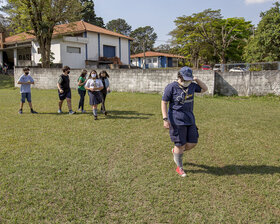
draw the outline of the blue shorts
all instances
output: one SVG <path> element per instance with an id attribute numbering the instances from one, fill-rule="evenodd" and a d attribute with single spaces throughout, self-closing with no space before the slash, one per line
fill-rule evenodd
<path id="1" fill-rule="evenodd" d="M 71 90 L 70 90 L 66 92 L 60 93 L 58 89 L 59 100 L 60 99 L 61 100 L 65 100 L 67 98 L 71 99 Z"/>
<path id="2" fill-rule="evenodd" d="M 28 93 L 21 93 L 21 102 L 24 103 L 25 103 L 25 97 L 29 103 L 30 101 L 31 103 L 31 92 L 26 92 Z"/>
<path id="3" fill-rule="evenodd" d="M 199 135 L 197 127 L 195 124 L 190 126 L 188 126 L 182 125 L 178 126 L 174 124 L 170 124 L 169 132 L 171 140 L 177 146 L 182 146 L 186 144 L 187 143 L 197 143 L 198 141 Z"/>

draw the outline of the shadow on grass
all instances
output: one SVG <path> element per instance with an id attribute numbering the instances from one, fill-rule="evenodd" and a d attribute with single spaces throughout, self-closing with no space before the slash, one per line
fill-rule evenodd
<path id="1" fill-rule="evenodd" d="M 149 119 L 149 116 L 153 116 L 154 114 L 139 113 L 136 111 L 118 111 L 114 110 L 112 111 L 108 111 L 108 115 L 106 117 L 102 117 L 102 119 Z M 43 115 L 58 115 L 62 116 L 65 115 L 69 115 L 68 112 L 64 112 L 61 114 L 60 114 L 56 112 L 38 112 L 38 114 Z M 70 116 L 85 115 L 92 115 L 92 112 L 86 111 L 88 112 L 84 113 L 76 112 L 76 114 Z M 104 116 L 99 113 L 98 116 L 99 118 L 99 115 Z"/>
<path id="2" fill-rule="evenodd" d="M 194 170 L 186 169 L 188 173 L 205 173 L 219 176 L 228 175 L 234 175 L 253 174 L 262 174 L 260 175 L 271 174 L 280 173 L 280 167 L 276 166 L 256 165 L 229 165 L 221 167 L 210 166 L 197 164 L 191 163 L 185 163 L 184 165 L 202 168 L 203 169 L 196 169 Z"/>
<path id="3" fill-rule="evenodd" d="M 145 113 L 140 113 L 136 111 L 124 111 L 110 110 L 112 111 L 107 111 L 108 113 L 109 114 L 105 117 L 108 119 L 149 119 L 149 117 L 154 115 L 155 114 Z"/>

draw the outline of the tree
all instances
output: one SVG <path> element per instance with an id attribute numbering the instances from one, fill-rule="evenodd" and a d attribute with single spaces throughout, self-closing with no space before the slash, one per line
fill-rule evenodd
<path id="1" fill-rule="evenodd" d="M 150 26 L 146 26 L 144 27 L 140 27 L 133 31 L 132 31 L 130 35 L 134 40 L 131 46 L 131 51 L 134 55 L 135 54 L 145 51 L 153 50 L 153 47 L 155 42 L 157 38 L 157 34 L 155 33 L 153 28 Z"/>
<path id="2" fill-rule="evenodd" d="M 177 28 L 170 33 L 173 37 L 173 43 L 182 45 L 184 48 L 184 53 L 196 61 L 203 55 L 202 52 L 204 52 L 204 57 L 209 59 L 218 56 L 221 63 L 226 63 L 231 57 L 229 53 L 236 49 L 243 50 L 247 40 L 251 34 L 251 30 L 252 26 L 250 22 L 246 22 L 243 18 L 233 18 L 223 19 L 220 10 L 207 9 L 202 12 L 193 14 L 192 16 L 188 16 L 178 17 L 175 21 Z M 213 52 L 213 57 L 206 52 Z M 190 54 L 186 54 L 188 50 Z"/>
<path id="3" fill-rule="evenodd" d="M 154 50 L 158 52 L 165 53 L 171 53 L 171 46 L 168 44 L 162 44 L 158 46 L 154 49 Z"/>
<path id="4" fill-rule="evenodd" d="M 41 50 L 42 67 L 50 67 L 50 52 L 52 36 L 53 34 L 55 25 L 62 23 L 76 21 L 80 19 L 80 14 L 82 7 L 78 0 L 14 0 L 9 0 L 8 3 L 13 7 L 7 11 L 11 20 L 11 24 L 17 34 L 24 31 L 35 36 Z"/>
<path id="5" fill-rule="evenodd" d="M 105 27 L 103 19 L 101 17 L 97 17 L 95 13 L 94 4 L 93 0 L 80 0 L 81 4 L 83 8 L 81 12 L 82 20 L 84 21 L 103 28 Z"/>
<path id="6" fill-rule="evenodd" d="M 250 39 L 245 51 L 244 56 L 247 62 L 253 62 L 266 61 L 264 62 L 273 61 L 280 61 L 280 51 L 279 53 L 280 45 L 280 2 L 275 2 L 273 7 L 267 11 L 260 14 L 261 20 L 258 25 L 254 34 Z"/>
<path id="7" fill-rule="evenodd" d="M 124 19 L 118 18 L 119 19 L 109 21 L 106 25 L 106 28 L 110 30 L 124 35 L 129 36 L 132 30 L 132 27 L 129 25 L 127 23 Z"/>

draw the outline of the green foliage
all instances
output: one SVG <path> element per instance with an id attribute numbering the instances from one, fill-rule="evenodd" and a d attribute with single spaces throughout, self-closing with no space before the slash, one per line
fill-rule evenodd
<path id="1" fill-rule="evenodd" d="M 172 50 L 170 45 L 168 44 L 162 44 L 153 49 L 157 52 L 167 53 L 171 53 L 171 49 Z"/>
<path id="2" fill-rule="evenodd" d="M 254 35 L 250 40 L 246 49 L 244 56 L 247 62 L 257 62 L 264 61 L 262 62 L 276 61 L 280 61 L 280 50 L 279 52 L 280 46 L 280 2 L 275 2 L 273 7 L 267 11 L 261 13 L 261 20 L 258 25 Z"/>
<path id="3" fill-rule="evenodd" d="M 106 25 L 106 28 L 110 30 L 124 35 L 129 36 L 132 30 L 132 27 L 129 25 L 127 23 L 124 19 L 119 18 L 114 20 L 109 21 Z"/>
<path id="4" fill-rule="evenodd" d="M 101 17 L 97 17 L 94 8 L 94 4 L 93 0 L 80 0 L 80 1 L 82 5 L 82 10 L 81 12 L 82 16 L 82 20 L 84 21 L 100 27 L 105 28 L 103 19 Z"/>
<path id="5" fill-rule="evenodd" d="M 207 9 L 199 13 L 195 13 L 191 16 L 185 16 L 179 17 L 175 20 L 176 28 L 170 33 L 173 38 L 173 44 L 178 45 L 181 49 L 181 53 L 185 55 L 189 60 L 193 61 L 193 63 L 197 68 L 199 61 L 215 63 L 219 61 L 225 63 L 228 61 L 241 60 L 240 52 L 242 52 L 246 44 L 246 40 L 250 35 L 252 25 L 244 20 L 244 18 L 233 18 L 223 19 L 220 10 Z"/>
<path id="6" fill-rule="evenodd" d="M 134 40 L 131 45 L 131 52 L 134 54 L 140 53 L 141 51 L 142 53 L 145 48 L 145 51 L 153 50 L 154 44 L 157 38 L 157 34 L 154 32 L 154 28 L 153 28 L 150 26 L 146 26 L 144 27 L 140 27 L 131 32 L 131 34 L 130 36 L 134 38 Z"/>
<path id="7" fill-rule="evenodd" d="M 24 31 L 34 35 L 36 39 L 39 44 L 41 50 L 42 64 L 43 67 L 50 67 L 50 51 L 51 41 L 54 30 L 54 26 L 58 24 L 71 22 L 76 21 L 80 19 L 80 14 L 82 7 L 78 0 L 44 0 L 46 1 L 38 0 L 8 0 L 8 4 L 13 7 L 8 7 L 7 12 L 11 21 L 11 25 L 16 33 L 24 32 Z"/>
<path id="8" fill-rule="evenodd" d="M 199 128 L 199 142 L 195 149 L 185 153 L 183 159 L 187 177 L 182 179 L 176 173 L 171 151 L 172 145 L 168 132 L 163 127 L 160 109 L 161 94 L 118 93 L 112 92 L 106 98 L 108 116 L 100 115 L 98 121 L 94 121 L 87 98 L 85 108 L 88 113 L 72 115 L 65 114 L 57 115 L 57 90 L 42 90 L 32 89 L 32 104 L 39 114 L 31 115 L 26 102 L 22 115 L 17 114 L 20 101 L 19 89 L 0 89 L 0 118 L 1 122 L 0 137 L 0 223 L 64 223 L 180 223 L 224 223 L 228 224 L 243 223 L 279 223 L 280 213 L 279 181 L 280 177 L 279 138 L 280 115 L 279 97 L 196 97 L 194 106 L 197 124 Z M 79 99 L 78 93 L 72 90 L 72 103 L 74 108 L 78 105 Z M 66 101 L 62 109 L 67 110 Z"/>

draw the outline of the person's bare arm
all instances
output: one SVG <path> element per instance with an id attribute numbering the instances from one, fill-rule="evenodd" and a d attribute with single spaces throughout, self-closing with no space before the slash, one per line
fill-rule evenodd
<path id="1" fill-rule="evenodd" d="M 162 115 L 163 118 L 168 118 L 167 109 L 168 102 L 164 101 L 161 101 L 161 105 Z M 163 122 L 163 126 L 167 129 L 169 129 L 170 125 L 169 121 L 168 120 L 164 120 Z"/>
<path id="2" fill-rule="evenodd" d="M 63 93 L 64 92 L 61 88 L 60 84 L 58 83 L 57 82 L 57 86 L 60 93 Z"/>
<path id="3" fill-rule="evenodd" d="M 208 90 L 208 86 L 207 88 L 206 84 L 196 77 L 195 76 L 193 80 L 201 87 L 201 90 L 202 88 L 201 93 L 207 92 L 206 91 Z"/>

